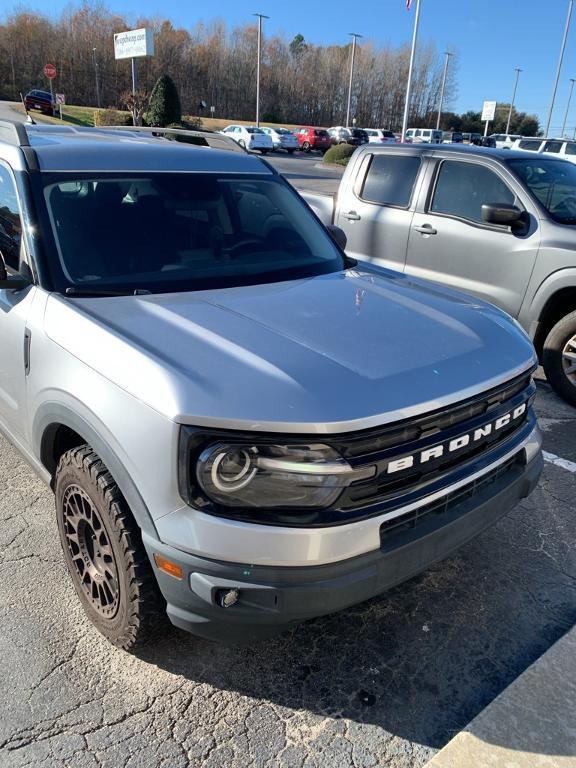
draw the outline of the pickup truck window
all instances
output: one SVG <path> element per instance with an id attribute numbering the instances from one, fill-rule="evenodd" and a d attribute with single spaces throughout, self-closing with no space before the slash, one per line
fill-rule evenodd
<path id="1" fill-rule="evenodd" d="M 416 156 L 405 155 L 375 154 L 372 158 L 360 197 L 368 202 L 399 207 L 409 207 L 412 192 L 420 167 L 420 158 Z"/>
<path id="2" fill-rule="evenodd" d="M 458 161 L 444 161 L 440 167 L 432 201 L 429 211 L 483 224 L 482 207 L 483 203 L 503 203 L 514 204 L 516 196 L 497 174 L 490 169 L 480 164 Z"/>
<path id="3" fill-rule="evenodd" d="M 522 181 L 557 223 L 572 225 L 576 224 L 576 165 L 559 159 L 548 159 L 539 155 L 525 160 L 510 160 L 507 164 Z"/>
<path id="4" fill-rule="evenodd" d="M 284 183 L 277 179 L 257 177 L 218 177 L 208 174 L 160 173 L 71 178 L 54 174 L 43 189 L 59 258 L 57 263 L 62 279 L 55 278 L 60 290 L 75 286 L 113 290 L 186 291 L 242 284 L 252 284 L 302 278 L 342 270 L 344 266 L 343 256 L 300 198 Z"/>
<path id="5" fill-rule="evenodd" d="M 0 163 L 0 251 L 7 266 L 17 271 L 19 264 L 20 248 L 22 228 L 15 183 L 10 170 L 4 165 Z"/>

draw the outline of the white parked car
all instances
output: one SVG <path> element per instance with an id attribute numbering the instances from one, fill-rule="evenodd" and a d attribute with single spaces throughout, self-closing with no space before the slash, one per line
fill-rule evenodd
<path id="1" fill-rule="evenodd" d="M 273 151 L 280 150 L 284 150 L 290 154 L 299 149 L 299 143 L 297 138 L 294 133 L 285 128 L 279 127 L 275 128 L 267 127 L 263 127 L 262 131 L 272 138 L 273 146 Z"/>
<path id="2" fill-rule="evenodd" d="M 381 129 L 376 129 L 368 128 L 364 129 L 368 135 L 369 139 L 369 143 L 377 143 L 381 144 L 383 143 L 394 144 L 398 142 L 398 141 L 393 131 L 389 130 Z"/>
<path id="3" fill-rule="evenodd" d="M 523 138 L 519 135 L 505 134 L 492 134 L 490 138 L 494 139 L 496 144 L 496 148 L 505 148 L 509 149 L 513 147 L 514 142 Z"/>
<path id="4" fill-rule="evenodd" d="M 406 131 L 405 139 L 406 137 L 406 142 L 417 143 L 426 143 L 439 144 L 443 142 L 443 131 L 434 129 L 424 128 L 411 128 Z"/>
<path id="5" fill-rule="evenodd" d="M 272 138 L 268 135 L 260 128 L 254 126 L 234 125 L 230 125 L 219 132 L 230 137 L 241 146 L 248 150 L 258 150 L 263 154 L 273 150 L 273 145 Z"/>
<path id="6" fill-rule="evenodd" d="M 520 138 L 513 143 L 511 148 L 515 150 L 543 153 L 549 156 L 559 157 L 576 164 L 576 141 L 564 139 L 547 139 L 539 137 L 533 137 L 531 138 Z"/>

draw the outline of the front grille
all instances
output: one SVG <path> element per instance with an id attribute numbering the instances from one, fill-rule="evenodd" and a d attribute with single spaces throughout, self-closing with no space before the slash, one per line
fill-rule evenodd
<path id="1" fill-rule="evenodd" d="M 468 484 L 449 493 L 435 501 L 417 508 L 407 513 L 386 521 L 380 526 L 380 533 L 381 541 L 384 546 L 396 535 L 410 531 L 427 522 L 434 521 L 434 527 L 438 527 L 458 517 L 458 513 L 463 514 L 468 510 L 464 503 L 471 497 L 489 493 L 490 488 L 508 475 L 519 469 L 524 465 L 521 457 L 515 456 L 491 471 Z"/>

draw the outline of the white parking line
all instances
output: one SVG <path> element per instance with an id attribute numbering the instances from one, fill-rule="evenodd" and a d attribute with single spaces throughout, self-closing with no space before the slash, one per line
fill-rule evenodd
<path id="1" fill-rule="evenodd" d="M 576 474 L 576 463 L 567 460 L 557 456 L 554 454 L 543 451 L 543 457 L 546 462 L 550 463 L 567 470 L 572 473 Z"/>

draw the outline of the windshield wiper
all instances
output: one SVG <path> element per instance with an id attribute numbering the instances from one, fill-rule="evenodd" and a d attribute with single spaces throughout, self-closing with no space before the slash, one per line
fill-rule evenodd
<path id="1" fill-rule="evenodd" d="M 103 288 L 93 287 L 71 286 L 66 289 L 66 295 L 83 297 L 98 296 L 110 297 L 134 295 L 150 295 L 151 291 L 143 288 L 119 290 L 112 290 Z"/>

